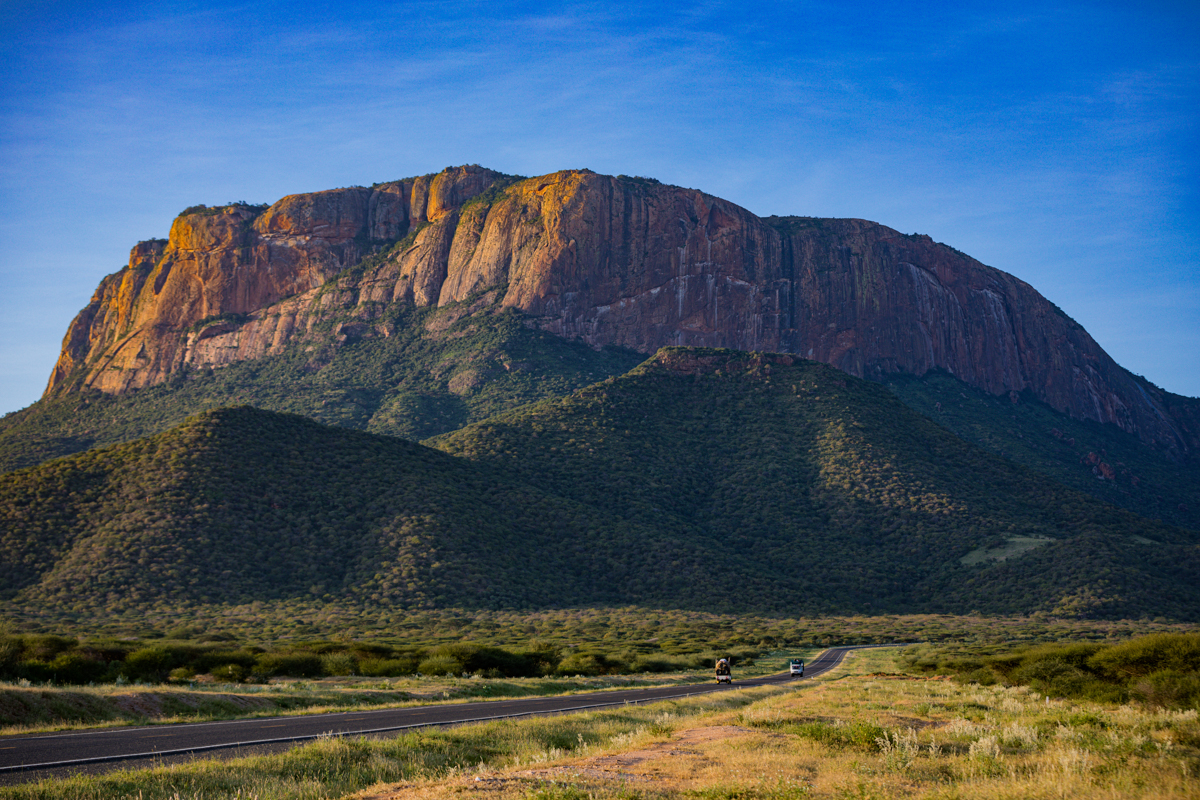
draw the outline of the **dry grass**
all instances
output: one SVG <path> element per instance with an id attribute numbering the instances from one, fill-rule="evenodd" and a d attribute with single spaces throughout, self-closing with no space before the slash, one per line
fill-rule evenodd
<path id="1" fill-rule="evenodd" d="M 123 796 L 170 800 L 189 798 L 353 798 L 357 800 L 527 800 L 556 800 L 690 798 L 697 800 L 787 800 L 791 798 L 981 798 L 985 800 L 1104 798 L 1123 800 L 1200 798 L 1200 723 L 1195 712 L 1162 712 L 1137 707 L 1049 701 L 1025 689 L 958 685 L 950 680 L 898 675 L 891 650 L 857 651 L 834 674 L 784 687 L 763 687 L 641 707 L 416 733 L 384 741 L 331 739 L 276 756 L 215 762 L 0 790 L 0 798 L 95 800 Z"/>
<path id="2" fill-rule="evenodd" d="M 701 719 L 664 716 L 653 730 L 648 726 L 594 747 L 585 746 L 562 758 L 547 753 L 545 762 L 511 764 L 498 769 L 483 765 L 458 775 L 377 788 L 355 795 L 358 800 L 473 798 L 480 800 L 578 800 L 613 797 L 726 799 L 841 798 L 1112 798 L 1121 800 L 1200 797 L 1200 726 L 1195 712 L 1157 712 L 1136 708 L 1050 701 L 1026 690 L 962 686 L 949 681 L 884 674 L 895 668 L 888 652 L 855 653 L 838 672 L 792 692 L 770 695 L 743 709 L 719 711 Z"/>

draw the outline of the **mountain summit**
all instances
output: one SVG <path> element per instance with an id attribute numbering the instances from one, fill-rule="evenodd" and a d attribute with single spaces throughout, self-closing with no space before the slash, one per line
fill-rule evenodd
<path id="1" fill-rule="evenodd" d="M 90 388 L 113 394 L 159 384 L 180 373 L 278 354 L 298 342 L 335 345 L 392 335 L 387 309 L 399 304 L 426 308 L 461 303 L 517 309 L 531 326 L 598 347 L 614 344 L 649 354 L 663 346 L 702 346 L 791 353 L 826 362 L 854 376 L 873 378 L 942 370 L 993 395 L 1024 392 L 1077 419 L 1111 423 L 1180 459 L 1200 444 L 1200 411 L 1192 400 L 1172 396 L 1117 365 L 1085 330 L 1026 283 L 922 235 L 907 235 L 865 220 L 757 216 L 718 197 L 649 180 L 574 170 L 520 179 L 472 165 L 406 180 L 285 197 L 267 208 L 244 205 L 188 209 L 173 222 L 169 239 L 138 243 L 127 267 L 103 280 L 92 300 L 71 325 L 46 392 L 50 395 Z"/>

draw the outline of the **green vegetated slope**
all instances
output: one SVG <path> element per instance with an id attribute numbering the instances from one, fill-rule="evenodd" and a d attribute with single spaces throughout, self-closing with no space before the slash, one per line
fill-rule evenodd
<path id="1" fill-rule="evenodd" d="M 101 615 L 133 608 L 152 615 L 173 604 L 246 603 L 258 600 L 351 598 L 384 606 L 528 606 L 619 601 L 614 585 L 601 580 L 602 573 L 624 574 L 638 558 L 635 543 L 655 541 L 652 533 L 637 525 L 614 524 L 597 511 L 518 485 L 489 468 L 399 439 L 323 426 L 297 416 L 240 407 L 204 413 L 165 433 L 0 476 L 0 587 L 5 602 Z M 586 534 L 599 529 L 606 535 L 593 543 Z M 590 543 L 581 555 L 574 542 Z"/>
<path id="2" fill-rule="evenodd" d="M 161 617 L 176 609 L 268 602 L 277 614 L 319 603 L 349 602 L 360 608 L 521 608 L 632 605 L 737 613 L 938 612 L 1033 613 L 1122 618 L 1149 616 L 1194 620 L 1200 611 L 1195 535 L 1096 502 L 969 445 L 900 403 L 886 388 L 795 357 L 670 348 L 623 376 L 513 411 L 433 440 L 441 449 L 245 407 L 206 412 L 169 431 L 0 476 L 0 600 L 33 609 L 51 607 L 89 619 L 130 609 Z"/>
<path id="3" fill-rule="evenodd" d="M 970 386 L 943 372 L 932 372 L 920 378 L 898 374 L 887 377 L 887 385 L 903 402 L 966 440 L 1037 471 L 1071 487 L 1141 515 L 1193 530 L 1200 530 L 1200 460 L 1171 461 L 1161 452 L 1114 426 L 1076 420 L 1041 403 L 1028 392 L 1012 396 L 994 396 Z"/>
<path id="4" fill-rule="evenodd" d="M 30 466 L 57 457 L 164 431 L 197 412 L 237 403 L 300 414 L 324 423 L 420 440 L 536 400 L 560 396 L 605 377 L 622 374 L 645 357 L 629 350 L 598 350 L 532 329 L 518 313 L 487 308 L 472 314 L 470 304 L 425 310 L 395 304 L 382 316 L 392 335 L 339 341 L 330 330 L 320 330 L 282 355 L 184 374 L 170 383 L 119 396 L 93 392 L 55 396 L 0 419 L 0 471 Z M 1172 462 L 1161 452 L 1116 428 L 1072 419 L 1025 394 L 1013 399 L 984 393 L 942 372 L 922 376 L 890 375 L 886 384 L 903 402 L 964 439 L 1079 490 L 1152 519 L 1200 531 L 1200 461 Z"/>
<path id="5" fill-rule="evenodd" d="M 310 338 L 297 342 L 282 355 L 186 373 L 171 382 L 119 396 L 92 391 L 50 397 L 0 419 L 0 472 L 30 466 L 45 460 L 164 431 L 200 411 L 239 403 L 276 411 L 297 413 L 327 424 L 416 439 L 428 437 L 537 399 L 561 395 L 608 376 L 623 373 L 644 359 L 645 355 L 609 348 L 601 351 L 527 327 L 518 313 L 492 307 L 472 314 L 466 304 L 438 309 L 417 309 L 397 302 L 376 323 L 391 330 L 390 336 L 340 340 L 329 330 L 319 330 Z"/>
<path id="6" fill-rule="evenodd" d="M 544 401 L 436 438 L 430 443 L 631 523 L 643 523 L 676 536 L 682 547 L 660 553 L 656 568 L 637 589 L 638 596 L 717 608 L 829 612 L 858 611 L 1034 612 L 1122 617 L 1160 616 L 1195 619 L 1200 608 L 1200 591 L 1192 579 L 1199 562 L 1195 535 L 1095 501 L 961 440 L 899 402 L 885 387 L 852 378 L 821 364 L 783 356 L 668 348 L 630 373 L 575 392 L 570 398 Z M 1033 539 L 1037 546 L 1012 548 Z"/>

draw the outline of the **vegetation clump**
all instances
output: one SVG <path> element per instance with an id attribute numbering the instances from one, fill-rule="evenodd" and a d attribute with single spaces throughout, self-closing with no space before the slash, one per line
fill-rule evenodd
<path id="1" fill-rule="evenodd" d="M 190 206 L 182 211 L 178 216 L 197 215 L 205 217 L 220 215 L 231 209 L 247 210 L 257 216 L 267 210 L 270 205 L 266 203 L 254 204 L 243 201 L 238 201 L 211 207 L 201 204 Z"/>
<path id="2" fill-rule="evenodd" d="M 1200 710 L 1200 632 L 1164 633 L 1149 635 L 1118 643 L 1093 642 L 1049 643 L 995 655 L 975 654 L 956 649 L 914 647 L 907 650 L 902 660 L 908 669 L 926 672 L 953 673 L 961 680 L 986 685 L 1026 686 L 1048 697 L 1085 699 L 1107 702 L 1139 701 L 1151 707 Z"/>
<path id="3" fill-rule="evenodd" d="M 811 613 L 871 612 L 1044 613 L 1115 618 L 1165 615 L 1188 620 L 1200 596 L 1180 566 L 1195 559 L 1194 535 L 1103 506 L 959 439 L 900 403 L 882 386 L 849 378 L 831 367 L 790 356 L 667 347 L 627 375 L 587 387 L 566 398 L 532 404 L 430 440 L 433 445 L 608 514 L 631 526 L 652 519 L 664 552 L 659 584 L 680 596 L 695 596 L 696 576 L 736 588 L 725 601 L 733 608 L 776 610 L 797 602 Z M 1013 536 L 1048 542 L 1011 559 L 966 558 L 1001 547 Z M 1179 604 L 1180 593 L 1151 599 L 1153 580 L 1134 576 L 1143 569 L 1161 575 L 1194 599 Z M 1020 586 L 1021 602 L 1002 599 L 1007 591 Z M 741 605 L 753 596 L 762 606 Z"/>

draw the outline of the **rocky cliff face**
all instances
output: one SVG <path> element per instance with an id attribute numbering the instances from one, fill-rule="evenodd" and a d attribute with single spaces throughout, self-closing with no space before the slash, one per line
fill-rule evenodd
<path id="1" fill-rule="evenodd" d="M 340 341 L 390 335 L 381 313 L 393 302 L 443 306 L 468 300 L 517 308 L 543 329 L 597 345 L 618 344 L 649 353 L 667 344 L 788 352 L 830 363 L 857 377 L 941 369 L 994 394 L 1030 390 L 1046 403 L 1077 418 L 1113 423 L 1179 455 L 1199 445 L 1195 408 L 1120 369 L 1083 329 L 1023 281 L 930 240 L 861 220 L 759 217 L 703 192 L 573 170 L 512 183 L 506 176 L 478 167 L 463 167 L 412 180 L 286 197 L 265 211 L 235 206 L 179 216 L 167 241 L 135 246 L 128 267 L 104 280 L 90 303 L 71 325 L 47 392 L 89 387 L 112 393 L 159 383 L 181 370 L 221 365 L 280 352 L 301 337 Z"/>

